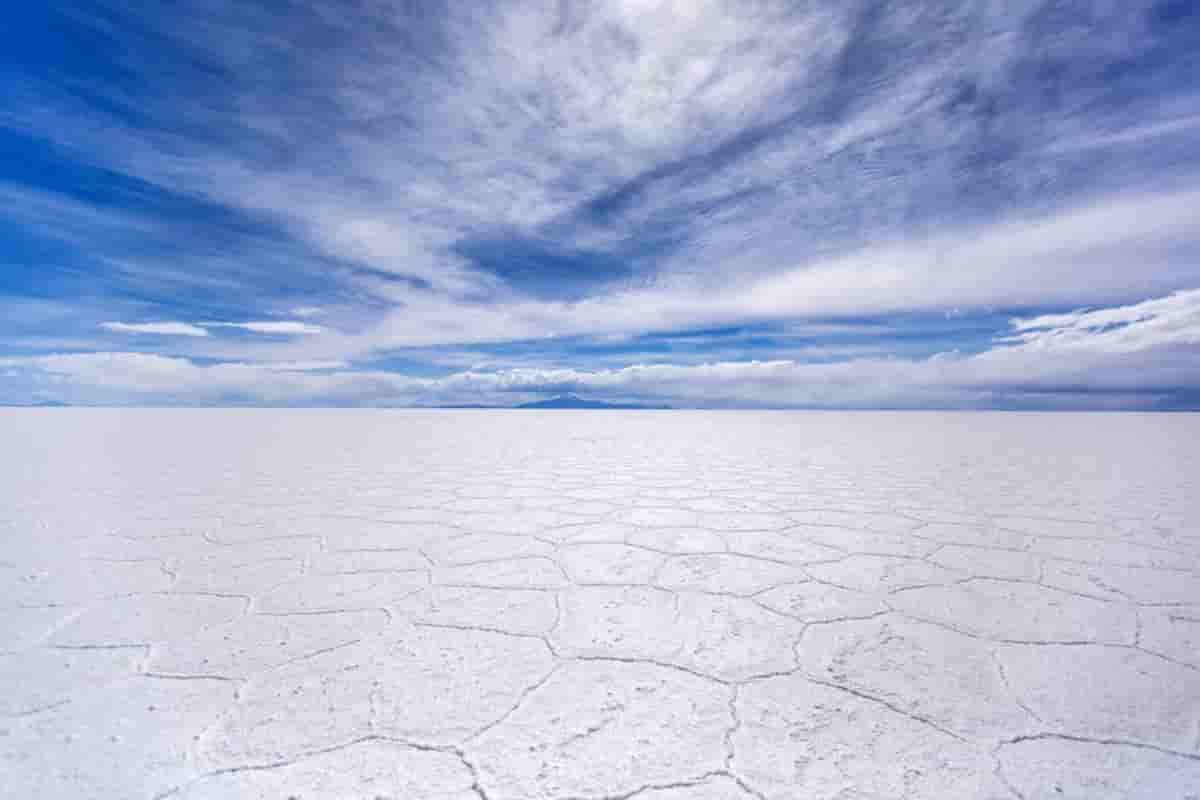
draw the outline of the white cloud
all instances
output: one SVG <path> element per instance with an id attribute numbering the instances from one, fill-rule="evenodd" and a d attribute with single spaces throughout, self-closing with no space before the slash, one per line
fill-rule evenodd
<path id="1" fill-rule="evenodd" d="M 209 328 L 219 327 L 241 329 L 257 333 L 281 335 L 313 335 L 322 333 L 325 329 L 319 326 L 299 321 L 292 321 L 259 321 L 237 322 L 206 322 L 201 324 Z"/>
<path id="2" fill-rule="evenodd" d="M 922 239 L 884 244 L 722 285 L 706 277 L 707 287 L 684 282 L 628 289 L 570 302 L 511 297 L 502 302 L 468 302 L 430 291 L 394 286 L 383 289 L 399 306 L 354 335 L 331 334 L 304 350 L 329 357 L 352 358 L 392 348 L 494 342 L 572 335 L 616 335 L 710 326 L 921 311 L 955 311 L 1085 302 L 1108 303 L 1123 301 L 1135 283 L 1141 291 L 1165 292 L 1200 282 L 1200 261 L 1155 264 L 1155 253 L 1167 253 L 1192 233 L 1200 192 L 1190 191 L 1117 198 L 1067 210 L 1048 218 L 1016 219 L 983 227 L 945 232 Z M 276 355 L 292 353 L 285 345 Z"/>
<path id="3" fill-rule="evenodd" d="M 195 324 L 175 321 L 168 321 L 145 323 L 100 322 L 102 328 L 115 332 L 167 336 L 208 337 L 210 328 L 233 328 L 258 333 L 274 335 L 314 335 L 323 333 L 325 328 L 305 322 L 290 320 L 274 321 L 222 322 L 203 322 Z"/>
<path id="4" fill-rule="evenodd" d="M 1014 335 L 975 355 L 948 352 L 921 359 L 854 357 L 831 363 L 808 363 L 787 359 L 681 364 L 636 364 L 620 368 L 590 370 L 525 367 L 486 371 L 470 369 L 441 377 L 420 378 L 379 371 L 352 371 L 339 362 L 259 363 L 235 362 L 201 365 L 186 359 L 139 353 L 81 353 L 2 359 L 0 367 L 29 370 L 60 392 L 63 399 L 82 401 L 117 398 L 145 402 L 223 402 L 232 397 L 259 403 L 314 403 L 396 405 L 478 402 L 504 405 L 541 393 L 571 391 L 614 399 L 651 399 L 686 406 L 905 407 L 960 407 L 1057 404 L 1070 407 L 1149 406 L 1179 391 L 1200 391 L 1200 299 L 1199 289 L 1125 307 L 1054 315 L 1013 321 Z"/>
<path id="5" fill-rule="evenodd" d="M 1200 191 L 1178 191 L 1110 198 L 1041 218 L 1019 219 L 868 247 L 837 256 L 722 284 L 709 275 L 698 285 L 692 281 L 662 282 L 646 287 L 625 289 L 570 302 L 509 296 L 499 300 L 471 301 L 432 290 L 393 284 L 376 288 L 398 305 L 349 335 L 299 320 L 198 323 L 208 328 L 228 327 L 272 335 L 316 337 L 302 346 L 280 343 L 253 353 L 253 358 L 358 358 L 395 348 L 486 343 L 571 335 L 623 335 L 706 326 L 915 311 L 972 310 L 1033 305 L 1120 302 L 1136 285 L 1138 293 L 1167 291 L 1200 283 L 1200 261 L 1175 262 L 1165 257 L 1194 231 L 1193 209 L 1200 206 Z M 203 328 L 185 323 L 167 322 L 146 324 L 104 323 L 109 329 L 203 336 Z"/>
<path id="6" fill-rule="evenodd" d="M 120 208 L 4 183 L 0 195 L 22 226 L 69 244 L 103 267 L 106 286 L 136 297 L 184 297 L 179 288 L 202 284 L 207 295 L 263 304 L 245 322 L 105 324 L 107 330 L 194 336 L 160 348 L 180 363 L 114 361 L 130 374 L 169 368 L 172 375 L 255 397 L 394 399 L 509 390 L 518 373 L 481 371 L 429 382 L 332 366 L 401 349 L 584 335 L 621 341 L 645 332 L 916 312 L 1122 305 L 1200 285 L 1197 176 L 1186 159 L 1119 156 L 1140 142 L 1184 142 L 1199 121 L 1197 96 L 1155 85 L 1108 110 L 1103 89 L 1064 74 L 1055 103 L 1042 105 L 1026 81 L 1047 47 L 1098 70 L 1147 50 L 1145 1 L 1091 8 L 1088 25 L 1040 30 L 1047 2 L 973 4 L 755 3 L 715 0 L 452 4 L 432 20 L 416 20 L 392 3 L 350 4 L 333 15 L 320 3 L 296 2 L 293 26 L 253 4 L 219 1 L 185 5 L 159 30 L 154 16 L 135 27 L 157 47 L 116 47 L 129 74 L 165 75 L 140 97 L 139 128 L 117 113 L 122 97 L 93 104 L 37 84 L 38 104 L 2 114 L 0 123 L 55 143 L 67 158 L 95 164 L 231 212 L 230 247 L 211 248 L 201 219 L 182 227 L 136 204 Z M 779 357 L 752 366 L 723 351 L 717 365 L 645 363 L 623 370 L 580 369 L 571 380 L 594 391 L 643 391 L 742 402 L 828 402 L 979 390 L 1008 381 L 1118 380 L 1115 364 L 1194 345 L 1192 317 L 1153 310 L 1153 319 L 1105 328 L 1092 320 L 1016 328 L 985 357 L 953 355 L 927 361 L 852 358 L 830 366 Z M 462 242 L 490 238 L 551 243 L 628 269 L 628 278 L 581 292 L 532 296 L 463 255 Z M 169 69 L 142 59 L 149 53 L 186 55 L 179 72 L 197 80 L 183 106 Z M 113 7 L 97 23 L 124 45 L 121 11 Z M 203 75 L 222 75 L 218 92 L 206 93 Z M 220 336 L 220 327 L 264 336 Z M 854 394 L 855 376 L 876 389 Z M 330 364 L 308 370 L 269 364 Z M 587 257 L 562 272 L 591 268 Z"/>
<path id="7" fill-rule="evenodd" d="M 102 322 L 101 327 L 114 332 L 170 336 L 205 337 L 209 335 L 206 329 L 188 323 L 167 321 L 169 322 L 138 323 Z"/>
<path id="8" fill-rule="evenodd" d="M 1134 352 L 1156 347 L 1200 344 L 1200 288 L 1127 306 L 1017 319 L 1013 321 L 1014 334 L 1009 340 L 1019 342 L 1026 349 L 1042 351 L 1117 353 Z"/>
<path id="9" fill-rule="evenodd" d="M 1046 149 L 1052 153 L 1066 153 L 1109 148 L 1119 146 L 1140 145 L 1184 134 L 1194 135 L 1200 127 L 1200 115 L 1192 115 L 1140 124 L 1109 132 L 1089 132 L 1054 143 Z"/>
<path id="10" fill-rule="evenodd" d="M 299 372 L 340 370 L 348 368 L 350 364 L 346 361 L 334 360 L 315 360 L 311 361 L 269 362 L 253 363 L 249 366 L 275 372 Z"/>
<path id="11" fill-rule="evenodd" d="M 674 250 L 636 265 L 637 276 L 703 295 L 763 282 L 752 305 L 792 307 L 796 295 L 815 296 L 839 314 L 862 298 L 868 312 L 899 284 L 897 307 L 921 304 L 923 290 L 973 303 L 1054 302 L 1080 291 L 1077 302 L 1129 300 L 1178 286 L 1179 271 L 1198 271 L 1167 257 L 1158 238 L 1137 238 L 1156 217 L 1138 210 L 1155 199 L 1152 185 L 1133 195 L 1074 194 L 1092 199 L 1091 242 L 1109 230 L 1140 268 L 1080 263 L 1077 243 L 1063 239 L 1005 256 L 1003 240 L 988 242 L 988 257 L 980 261 L 906 220 L 929 209 L 938 225 L 956 224 L 957 200 L 984 195 L 988 187 L 967 185 L 971 149 L 987 143 L 969 104 L 954 103 L 966 86 L 1000 93 L 1024 56 L 1042 3 L 988 4 L 969 13 L 916 3 L 872 15 L 857 3 L 796 4 L 616 1 L 590 3 L 459 4 L 437 19 L 437 34 L 416 42 L 413 20 L 388 4 L 359 5 L 333 17 L 314 4 L 300 3 L 296 12 L 333 44 L 318 55 L 285 34 L 263 37 L 277 22 L 251 6 L 219 3 L 180 10 L 186 18 L 159 32 L 170 44 L 234 77 L 227 91 L 239 114 L 231 118 L 226 102 L 189 104 L 189 130 L 219 129 L 229 136 L 213 137 L 133 129 L 97 109 L 69 108 L 60 121 L 51 107 L 11 121 L 59 137 L 72 151 L 174 190 L 277 219 L 316 250 L 339 260 L 421 279 L 446 303 L 496 292 L 501 282 L 479 271 L 451 248 L 461 238 L 502 229 L 530 235 L 553 223 L 567 245 L 607 249 L 669 224 L 678 232 Z M 1054 31 L 1064 47 L 1102 63 L 1145 43 L 1139 3 L 1097 11 L 1088 31 Z M 1071 127 L 1096 124 L 1049 108 L 1031 125 L 1013 109 L 1009 118 L 983 120 L 1029 154 L 1044 154 Z M 1046 215 L 1065 204 L 1042 180 L 1058 174 L 1050 165 L 1017 159 L 1010 165 L 1012 199 L 998 213 Z M 1118 135 L 1136 138 L 1178 132 L 1196 120 L 1191 101 L 1173 110 L 1164 128 L 1106 125 Z M 886 47 L 894 65 L 858 80 L 844 77 L 857 47 Z M 621 194 L 620 213 L 600 221 L 575 216 L 585 204 L 615 191 Z M 258 52 L 268 52 L 295 92 L 260 79 Z M 248 143 L 269 142 L 292 154 L 286 164 L 264 165 L 259 146 L 237 147 L 239 133 Z M 332 111 L 298 126 L 293 104 Z M 172 95 L 146 111 L 169 118 L 176 112 Z M 96 118 L 94 127 L 60 124 L 83 113 Z M 344 279 L 356 289 L 380 284 L 358 276 Z"/>
<path id="12" fill-rule="evenodd" d="M 384 398 L 386 394 L 402 398 L 409 381 L 401 376 L 335 371 L 339 365 L 327 362 L 269 363 L 228 362 L 202 365 L 185 358 L 133 352 L 54 353 L 43 356 L 0 359 L 0 365 L 32 371 L 35 382 L 39 381 L 73 402 L 217 403 L 246 398 L 258 403 L 298 403 L 360 397 L 369 387 L 375 396 Z"/>

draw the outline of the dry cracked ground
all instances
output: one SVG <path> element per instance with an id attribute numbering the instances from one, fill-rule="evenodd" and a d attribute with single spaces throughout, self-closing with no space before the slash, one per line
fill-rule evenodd
<path id="1" fill-rule="evenodd" d="M 0 635 L 0 796 L 18 798 L 339 798 L 740 800 L 1200 798 L 1200 417 L 1190 415 L 603 412 L 94 410 L 44 409 L 0 413 Z"/>

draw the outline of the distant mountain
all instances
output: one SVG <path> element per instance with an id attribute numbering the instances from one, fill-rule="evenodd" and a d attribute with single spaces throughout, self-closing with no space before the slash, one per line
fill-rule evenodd
<path id="1" fill-rule="evenodd" d="M 571 394 L 557 396 L 546 400 L 527 403 L 516 406 L 517 409 L 586 409 L 629 410 L 660 410 L 669 409 L 670 406 L 660 405 L 626 404 L 587 400 Z"/>

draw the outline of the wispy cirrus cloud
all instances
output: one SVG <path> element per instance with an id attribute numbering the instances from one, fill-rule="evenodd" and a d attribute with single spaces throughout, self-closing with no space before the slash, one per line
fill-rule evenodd
<path id="1" fill-rule="evenodd" d="M 207 321 L 195 323 L 172 321 L 138 323 L 110 322 L 101 322 L 99 326 L 111 332 L 169 336 L 208 337 L 210 328 L 232 328 L 256 333 L 276 335 L 312 335 L 322 333 L 324 329 L 319 326 L 299 321 L 283 320 L 262 321 L 234 322 L 217 322 Z"/>
<path id="2" fill-rule="evenodd" d="M 52 245 L 14 248 L 12 257 L 50 293 L 64 298 L 84 286 L 115 305 L 105 318 L 88 311 L 92 331 L 103 319 L 180 320 L 214 335 L 167 339 L 157 355 L 197 364 L 344 361 L 366 376 L 376 363 L 404 361 L 407 378 L 438 370 L 436 361 L 412 362 L 424 350 L 545 341 L 628 341 L 627 366 L 636 368 L 646 334 L 938 313 L 1025 318 L 1082 306 L 1129 306 L 1200 285 L 1200 239 L 1192 211 L 1200 202 L 1198 62 L 1177 5 L 1152 2 L 1055 4 L 761 2 L 612 0 L 488 4 L 207 2 L 131 8 L 103 1 L 49 21 L 92 43 L 86 75 L 62 63 L 16 75 L 0 127 L 32 155 L 9 164 L 0 191 L 22 236 Z M 607 350 L 603 369 L 586 348 L 563 343 L 553 360 L 598 375 L 619 357 Z M 729 361 L 787 361 L 799 351 L 780 347 Z M 996 325 L 1007 353 L 1038 338 Z M 813 342 L 806 352 L 835 352 L 836 344 Z M 844 349 L 847 375 L 864 365 Z M 1021 359 L 1054 359 L 1049 345 Z M 218 327 L 260 336 L 216 336 Z M 129 317 L 114 307 L 135 298 Z"/>
<path id="3" fill-rule="evenodd" d="M 268 320 L 266 321 L 229 322 L 204 322 L 200 324 L 207 328 L 235 328 L 256 333 L 280 335 L 311 335 L 323 333 L 324 328 L 305 322 L 284 320 L 274 321 Z"/>
<path id="4" fill-rule="evenodd" d="M 149 334 L 161 336 L 173 336 L 204 337 L 209 335 L 207 330 L 203 327 L 183 322 L 169 322 L 129 323 L 111 322 L 101 322 L 101 327 L 107 330 L 120 333 Z"/>
<path id="5" fill-rule="evenodd" d="M 1094 131 L 1062 140 L 1051 145 L 1049 151 L 1055 153 L 1068 153 L 1089 150 L 1100 150 L 1121 147 L 1131 147 L 1162 144 L 1178 137 L 1195 136 L 1200 130 L 1200 113 L 1179 117 L 1171 117 L 1131 126 L 1116 131 L 1106 132 L 1098 132 Z"/>
<path id="6" fill-rule="evenodd" d="M 559 336 L 640 333 L 800 319 L 840 318 L 917 311 L 979 310 L 1068 304 L 1081 301 L 1112 302 L 1125 296 L 1129 279 L 1160 292 L 1200 283 L 1200 261 L 1177 263 L 1170 258 L 1177 249 L 1187 249 L 1194 232 L 1193 209 L 1200 204 L 1200 192 L 1182 191 L 1087 205 L 1045 218 L 1018 220 L 880 245 L 870 250 L 794 266 L 717 291 L 697 286 L 655 286 L 628 288 L 570 301 L 518 297 L 502 303 L 458 299 L 406 286 L 385 288 L 399 305 L 353 335 L 334 333 L 316 346 L 343 357 L 359 357 L 393 348 L 530 339 Z M 1129 276 L 1127 265 L 1140 259 L 1143 264 L 1158 258 L 1163 268 Z"/>

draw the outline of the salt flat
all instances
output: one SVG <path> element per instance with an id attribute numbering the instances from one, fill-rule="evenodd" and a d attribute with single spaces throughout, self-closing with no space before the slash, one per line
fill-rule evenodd
<path id="1" fill-rule="evenodd" d="M 858 413 L 155 410 L 45 409 L 0 412 L 0 606 L 0 796 L 18 798 L 641 798 L 648 800 L 787 798 L 1198 798 L 1200 787 L 1200 417 L 1192 415 Z"/>

